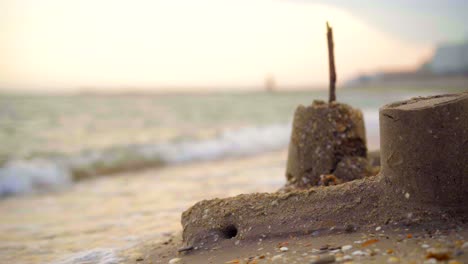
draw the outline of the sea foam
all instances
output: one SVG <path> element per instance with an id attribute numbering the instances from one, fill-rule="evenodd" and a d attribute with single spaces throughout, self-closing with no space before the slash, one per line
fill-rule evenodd
<path id="1" fill-rule="evenodd" d="M 115 264 L 122 263 L 122 259 L 118 256 L 115 249 L 107 248 L 97 248 L 91 250 L 80 252 L 73 254 L 68 257 L 57 262 L 54 263 L 59 264 L 82 264 L 86 263 L 107 264 Z"/>
<path id="2" fill-rule="evenodd" d="M 71 184 L 72 178 L 68 169 L 60 164 L 45 160 L 35 159 L 36 160 L 20 161 L 8 161 L 0 170 L 0 196 L 5 196 L 41 190 L 49 190 L 56 189 Z"/>

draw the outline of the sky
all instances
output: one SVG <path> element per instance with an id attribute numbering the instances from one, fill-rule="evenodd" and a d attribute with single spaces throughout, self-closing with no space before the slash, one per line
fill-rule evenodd
<path id="1" fill-rule="evenodd" d="M 362 19 L 365 23 L 369 23 L 381 30 L 400 38 L 421 43 L 440 43 L 466 41 L 468 38 L 468 16 L 466 16 L 466 10 L 468 10 L 468 1 L 464 0 L 357 0 L 333 0 L 321 1 L 305 0 L 304 3 L 327 3 L 334 6 L 345 9 Z"/>
<path id="2" fill-rule="evenodd" d="M 467 35 L 467 21 L 463 12 L 468 9 L 468 5 L 462 1 L 422 0 L 405 1 L 335 0 L 323 1 L 315 0 L 169 0 L 165 1 L 151 0 L 0 0 L 0 88 L 14 90 L 76 91 L 82 89 L 99 89 L 109 91 L 128 89 L 146 89 L 158 91 L 217 89 L 249 89 L 263 86 L 267 76 L 274 76 L 279 88 L 310 87 L 326 86 L 328 78 L 328 65 L 325 21 L 329 21 L 334 30 L 336 61 L 339 84 L 359 74 L 385 69 L 412 69 L 429 59 L 437 43 L 462 41 Z"/>

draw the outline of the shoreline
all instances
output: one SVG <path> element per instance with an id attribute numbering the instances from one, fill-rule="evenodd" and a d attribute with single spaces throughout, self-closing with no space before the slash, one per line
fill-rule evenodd
<path id="1" fill-rule="evenodd" d="M 199 200 L 231 196 L 247 192 L 269 192 L 277 190 L 284 182 L 284 167 L 286 151 L 277 151 L 253 157 L 216 161 L 209 161 L 191 164 L 115 174 L 111 177 L 102 177 L 87 181 L 81 181 L 61 191 L 12 197 L 0 200 L 0 240 L 4 242 L 0 247 L 0 263 L 37 263 L 61 261 L 76 256 L 85 256 L 96 260 L 112 251 L 117 257 L 124 250 L 146 241 L 154 243 L 162 242 L 169 236 L 181 231 L 180 216 L 183 211 Z"/>

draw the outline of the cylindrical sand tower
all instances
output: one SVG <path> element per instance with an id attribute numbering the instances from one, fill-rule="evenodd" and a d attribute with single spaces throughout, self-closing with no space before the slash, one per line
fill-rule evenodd
<path id="1" fill-rule="evenodd" d="M 289 148 L 286 175 L 289 184 L 298 187 L 307 187 L 319 185 L 321 175 L 332 174 L 342 171 L 338 176 L 344 181 L 348 181 L 363 177 L 359 172 L 357 176 L 351 177 L 352 173 L 348 173 L 349 165 L 350 158 L 361 158 L 365 163 L 367 151 L 364 123 L 362 112 L 347 105 L 335 102 L 330 103 L 326 103 L 322 101 L 315 101 L 312 105 L 307 107 L 299 106 L 295 112 L 291 137 Z M 355 160 L 351 160 L 353 164 L 359 163 L 359 159 Z M 337 169 L 342 167 L 347 168 L 347 170 Z"/>
<path id="2" fill-rule="evenodd" d="M 380 109 L 381 156 L 382 172 L 392 192 L 402 192 L 402 196 L 417 202 L 428 203 L 440 206 L 459 206 L 468 201 L 468 93 L 452 95 L 446 95 L 418 98 L 386 105 Z"/>

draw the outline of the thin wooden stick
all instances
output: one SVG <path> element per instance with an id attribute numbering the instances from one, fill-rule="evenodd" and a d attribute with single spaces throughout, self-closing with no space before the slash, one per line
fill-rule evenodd
<path id="1" fill-rule="evenodd" d="M 328 50 L 329 64 L 329 103 L 336 101 L 336 78 L 337 80 L 336 74 L 334 57 L 334 53 L 333 32 L 331 27 L 330 27 L 328 22 L 326 23 L 327 29 Z"/>

